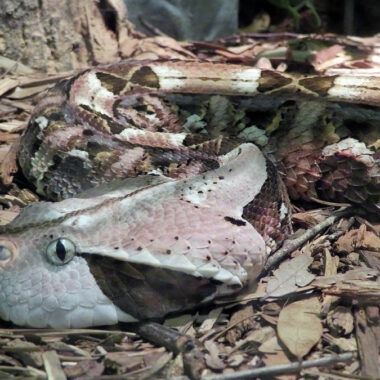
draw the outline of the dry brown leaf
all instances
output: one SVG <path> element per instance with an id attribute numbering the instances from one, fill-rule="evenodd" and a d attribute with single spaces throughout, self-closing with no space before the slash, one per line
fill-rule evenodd
<path id="1" fill-rule="evenodd" d="M 337 273 L 337 270 L 339 262 L 339 257 L 337 256 L 332 257 L 330 251 L 326 247 L 323 251 L 324 255 L 324 274 L 325 276 L 334 275 Z"/>
<path id="2" fill-rule="evenodd" d="M 329 68 L 329 67 L 336 66 L 344 62 L 350 58 L 345 52 L 344 48 L 337 44 L 321 50 L 315 53 L 314 58 L 311 63 L 314 67 L 317 72 L 322 72 Z"/>
<path id="3" fill-rule="evenodd" d="M 343 338 L 335 337 L 327 333 L 324 333 L 323 338 L 324 340 L 333 346 L 335 346 L 339 348 L 341 352 L 353 351 L 357 351 L 357 343 L 354 337 L 348 338 Z"/>
<path id="4" fill-rule="evenodd" d="M 143 354 L 139 355 L 125 351 L 119 352 L 111 352 L 106 355 L 104 363 L 106 367 L 113 371 L 117 374 L 121 374 L 127 372 L 136 370 L 144 367 Z"/>
<path id="5" fill-rule="evenodd" d="M 318 208 L 292 214 L 292 221 L 298 224 L 307 229 L 316 225 L 332 215 L 335 209 L 334 207 L 325 207 L 321 208 Z M 278 71 L 278 67 L 276 70 Z"/>
<path id="6" fill-rule="evenodd" d="M 142 377 L 139 378 L 142 380 L 147 379 L 151 379 L 155 378 L 154 374 L 158 372 L 171 360 L 173 356 L 173 352 L 155 352 L 151 354 L 149 354 L 144 356 L 144 361 L 145 365 L 148 370 Z"/>
<path id="7" fill-rule="evenodd" d="M 267 297 L 277 297 L 297 291 L 301 287 L 308 285 L 315 277 L 315 276 L 306 270 L 309 267 L 313 260 L 308 254 L 302 254 L 289 261 L 287 261 L 281 264 L 278 269 L 273 272 L 273 277 L 271 277 L 267 285 Z"/>
<path id="8" fill-rule="evenodd" d="M 236 352 L 229 356 L 227 360 L 228 365 L 232 367 L 237 367 L 241 365 L 245 359 L 245 356 L 241 353 Z"/>
<path id="9" fill-rule="evenodd" d="M 316 277 L 314 281 L 311 284 L 311 286 L 321 288 L 325 288 L 338 283 L 353 281 L 357 280 L 362 281 L 375 278 L 377 277 L 378 273 L 377 271 L 369 268 L 359 268 L 361 269 L 356 269 L 348 271 L 345 273 L 340 273 L 335 275 L 327 276 L 322 276 Z"/>
<path id="10" fill-rule="evenodd" d="M 186 333 L 193 324 L 195 319 L 197 318 L 197 314 L 182 314 L 177 316 L 165 319 L 164 326 L 175 328 L 179 331 L 183 333 Z"/>
<path id="11" fill-rule="evenodd" d="M 305 356 L 320 339 L 323 331 L 321 321 L 319 315 L 321 308 L 321 304 L 317 297 L 309 298 L 294 302 L 283 308 L 280 314 L 277 328 L 278 334 L 281 340 L 292 353 L 299 359 Z"/>
<path id="12" fill-rule="evenodd" d="M 0 145 L 0 162 L 1 164 L 7 155 L 10 149 L 10 145 L 5 144 L 1 144 L 3 145 Z"/>
<path id="13" fill-rule="evenodd" d="M 376 284 L 377 277 L 379 272 L 375 269 L 366 268 L 351 270 L 343 274 L 342 273 L 334 275 L 317 277 L 310 285 L 322 289 L 325 300 L 328 295 L 337 296 L 345 296 L 355 298 L 365 298 L 366 296 L 370 297 L 367 301 L 374 297 L 378 294 L 378 288 Z M 366 281 L 369 279 L 374 281 Z M 325 304 L 325 307 L 329 306 Z"/>
<path id="14" fill-rule="evenodd" d="M 256 67 L 262 70 L 273 70 L 273 67 L 271 62 L 268 58 L 264 57 L 260 57 L 262 58 L 259 58 L 256 64 Z"/>
<path id="15" fill-rule="evenodd" d="M 338 239 L 335 245 L 338 252 L 349 253 L 353 252 L 353 251 L 358 248 L 378 252 L 380 252 L 380 239 L 374 232 L 366 230 L 365 226 L 364 224 L 361 228 L 352 230 L 349 231 Z"/>
<path id="16" fill-rule="evenodd" d="M 20 101 L 7 99 L 3 98 L 2 100 L 2 104 L 0 105 L 2 108 L 6 107 L 8 107 L 12 110 L 9 112 L 14 112 L 13 109 L 14 108 L 18 108 L 27 112 L 27 113 L 31 113 L 33 111 L 34 107 L 31 103 L 30 105 L 27 101 Z M 3 110 L 1 109 L 0 108 L 0 112 L 3 112 Z"/>
<path id="17" fill-rule="evenodd" d="M 104 364 L 95 360 L 84 360 L 78 361 L 76 365 L 72 366 L 66 366 L 64 369 L 65 374 L 70 378 L 76 378 L 82 376 L 94 377 L 102 375 L 104 368 Z"/>
<path id="18" fill-rule="evenodd" d="M 7 122 L 4 122 L 0 123 L 0 130 L 11 133 L 14 132 L 18 132 L 25 128 L 26 126 L 26 122 L 21 120 L 14 119 Z"/>
<path id="19" fill-rule="evenodd" d="M 252 330 L 248 333 L 247 334 L 244 339 L 239 340 L 236 344 L 232 352 L 236 351 L 245 345 L 252 343 L 258 343 L 262 344 L 266 341 L 275 336 L 276 336 L 276 333 L 273 327 L 269 326 L 265 326 L 263 327 L 258 329 L 254 329 Z"/>
<path id="20" fill-rule="evenodd" d="M 361 364 L 361 375 L 376 379 L 380 378 L 380 368 L 379 343 L 378 337 L 379 331 L 379 318 L 374 324 L 370 316 L 371 312 L 369 312 L 368 308 L 362 308 L 355 311 L 355 315 L 356 337 L 357 339 Z M 377 309 L 377 315 L 379 315 L 379 311 Z"/>
<path id="21" fill-rule="evenodd" d="M 160 37 L 155 37 L 140 39 L 131 38 L 129 37 L 125 39 L 125 42 L 121 42 L 120 45 L 121 54 L 123 58 L 132 57 L 146 58 L 150 57 L 155 59 L 159 58 L 166 59 L 193 59 L 197 57 L 190 51 L 185 49 L 175 40 L 169 37 L 158 36 Z"/>
<path id="22" fill-rule="evenodd" d="M 266 366 L 282 365 L 290 363 L 290 359 L 284 351 L 279 342 L 277 336 L 274 336 L 266 341 L 259 347 L 259 351 L 265 353 L 262 359 Z M 283 376 L 277 378 L 284 380 L 291 379 L 295 379 L 295 376 L 291 377 L 291 375 L 287 376 L 283 375 Z"/>
<path id="23" fill-rule="evenodd" d="M 355 280 L 347 280 L 343 282 L 339 282 L 327 288 L 323 289 L 323 293 L 333 295 L 337 295 L 341 297 L 346 297 L 350 299 L 358 299 L 364 303 L 373 303 L 380 304 L 380 282 L 378 278 L 373 281 Z"/>
<path id="24" fill-rule="evenodd" d="M 254 315 L 253 309 L 251 305 L 242 308 L 234 313 L 231 318 L 227 326 L 228 332 L 227 330 L 226 338 L 229 343 L 233 345 L 235 344 L 236 340 L 240 339 L 244 332 L 254 327 L 254 323 L 253 319 Z"/>
<path id="25" fill-rule="evenodd" d="M 354 325 L 354 319 L 352 314 L 351 309 L 343 306 L 338 306 L 332 310 L 328 314 L 327 319 L 327 323 L 330 328 L 336 336 L 349 334 L 353 331 Z"/>
<path id="26" fill-rule="evenodd" d="M 13 142 L 19 138 L 19 135 L 17 134 L 10 133 L 4 132 L 0 132 L 0 141 L 2 142 L 6 142 L 8 143 Z"/>
<path id="27" fill-rule="evenodd" d="M 220 352 L 219 351 L 218 346 L 215 342 L 211 340 L 207 340 L 205 343 L 205 348 L 208 350 L 209 354 L 205 354 L 205 358 L 207 366 L 213 369 L 217 370 L 221 370 L 225 368 L 226 364 L 221 360 L 219 356 Z"/>
<path id="28" fill-rule="evenodd" d="M 376 151 L 380 149 L 380 139 L 377 139 L 376 141 L 369 145 L 368 146 L 369 148 L 373 148 Z"/>
<path id="29" fill-rule="evenodd" d="M 1 162 L 1 168 L 0 177 L 3 183 L 3 184 L 7 185 L 11 184 L 13 180 L 13 176 L 18 170 L 17 163 L 16 158 L 17 160 L 17 154 L 19 149 L 20 143 L 21 138 L 19 138 L 11 145 L 7 153 L 4 157 Z"/>
<path id="30" fill-rule="evenodd" d="M 279 351 L 273 354 L 268 354 L 263 357 L 263 359 L 262 359 L 266 366 L 272 366 L 288 364 L 290 363 L 290 360 L 289 359 L 283 351 Z M 281 379 L 284 379 L 282 376 Z"/>
<path id="31" fill-rule="evenodd" d="M 202 323 L 198 330 L 198 334 L 203 334 L 209 332 L 213 327 L 218 318 L 223 310 L 223 307 L 217 307 L 219 308 L 212 309 L 209 313 L 207 317 Z"/>
<path id="32" fill-rule="evenodd" d="M 20 81 L 15 79 L 9 78 L 5 78 L 0 81 L 0 96 L 4 94 L 10 90 L 18 86 L 20 82 Z"/>
<path id="33" fill-rule="evenodd" d="M 258 349 L 261 353 L 274 354 L 277 352 L 282 352 L 283 350 L 283 348 L 281 346 L 277 336 L 275 336 L 277 335 L 273 336 L 268 339 L 261 344 Z"/>
<path id="34" fill-rule="evenodd" d="M 8 94 L 8 98 L 13 99 L 23 99 L 28 97 L 33 96 L 51 87 L 51 84 L 42 84 L 44 85 L 39 85 L 31 87 L 17 87 L 9 96 Z"/>
<path id="35" fill-rule="evenodd" d="M 248 45 L 229 46 L 227 50 L 233 53 L 233 54 L 237 54 L 237 55 L 245 53 L 247 51 L 253 47 L 253 45 L 251 44 L 246 44 Z"/>
<path id="36" fill-rule="evenodd" d="M 39 352 L 38 346 L 31 342 L 24 341 L 20 339 L 16 339 L 9 342 L 4 346 L 4 344 L 2 348 L 4 352 L 12 352 L 14 357 L 21 361 L 25 366 L 42 367 L 43 363 L 41 352 Z"/>
<path id="37" fill-rule="evenodd" d="M 370 231 L 365 231 L 363 235 L 361 237 L 360 241 L 358 241 L 356 247 L 362 249 L 378 252 L 380 252 L 380 239 L 374 232 Z"/>
<path id="38" fill-rule="evenodd" d="M 56 352 L 54 351 L 45 351 L 42 355 L 43 357 L 44 367 L 48 378 L 60 380 L 62 380 L 66 378 L 61 365 L 60 360 Z"/>

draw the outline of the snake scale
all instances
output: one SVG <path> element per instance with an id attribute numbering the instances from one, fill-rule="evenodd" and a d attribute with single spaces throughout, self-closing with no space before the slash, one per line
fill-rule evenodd
<path id="1" fill-rule="evenodd" d="M 292 198 L 311 199 L 322 196 L 337 201 L 364 202 L 372 207 L 378 205 L 379 187 L 378 153 L 365 142 L 339 134 L 326 115 L 340 115 L 341 120 L 357 121 L 361 118 L 357 103 L 373 108 L 373 121 L 378 117 L 380 78 L 340 76 L 299 76 L 237 65 L 176 61 L 128 60 L 87 70 L 57 84 L 36 106 L 20 144 L 17 160 L 25 176 L 45 198 L 60 202 L 38 202 L 26 207 L 16 219 L 0 230 L 0 316 L 17 324 L 38 327 L 82 327 L 162 317 L 170 313 L 182 311 L 222 296 L 234 294 L 249 286 L 259 276 L 267 257 L 291 232 L 289 200 L 285 185 Z M 268 144 L 262 144 L 264 137 L 256 126 L 242 127 L 258 107 L 261 111 L 273 100 L 283 111 L 281 123 L 274 117 L 267 129 L 272 135 Z M 295 128 L 286 130 L 283 126 L 294 107 L 298 108 Z M 306 120 L 312 119 L 322 125 L 316 135 Z M 371 133 L 378 136 L 378 124 L 370 124 Z M 252 142 L 262 146 L 265 154 Z"/>

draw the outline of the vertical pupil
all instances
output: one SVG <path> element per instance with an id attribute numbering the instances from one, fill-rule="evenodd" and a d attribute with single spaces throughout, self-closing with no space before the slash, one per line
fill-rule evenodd
<path id="1" fill-rule="evenodd" d="M 56 253 L 59 259 L 63 262 L 65 259 L 66 253 L 66 249 L 64 245 L 61 241 L 62 240 L 58 240 L 56 246 Z"/>

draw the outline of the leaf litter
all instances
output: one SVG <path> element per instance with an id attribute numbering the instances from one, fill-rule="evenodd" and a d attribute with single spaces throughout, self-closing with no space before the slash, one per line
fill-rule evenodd
<path id="1" fill-rule="evenodd" d="M 332 373 L 336 376 L 361 376 L 380 377 L 380 311 L 380 223 L 372 224 L 359 217 L 341 219 L 331 228 L 297 249 L 278 266 L 261 278 L 258 288 L 234 300 L 226 300 L 182 318 L 168 320 L 166 324 L 200 341 L 203 357 L 201 376 L 223 376 L 228 380 L 228 374 L 291 363 L 322 359 L 336 354 L 355 353 L 342 361 L 331 359 L 331 365 L 312 370 L 300 369 L 301 373 L 316 376 Z M 173 353 L 152 344 L 130 331 L 127 324 L 99 329 L 49 330 L 37 329 L 20 329 L 5 322 L 0 323 L 0 377 L 27 379 L 109 379 L 113 376 L 127 376 L 131 379 L 147 379 L 184 378 L 184 355 Z M 297 35 L 295 39 L 245 34 L 210 43 L 179 42 L 166 36 L 146 37 L 139 34 L 120 32 L 118 36 L 109 37 L 102 25 L 92 20 L 92 34 L 90 43 L 98 45 L 93 49 L 99 62 L 108 58 L 110 48 L 114 56 L 128 57 L 176 59 L 202 59 L 219 62 L 229 62 L 250 64 L 269 69 L 277 67 L 284 71 L 290 63 L 306 65 L 318 72 L 330 74 L 352 73 L 369 74 L 379 72 L 378 37 L 366 38 Z M 0 158 L 2 162 L 3 194 L 8 194 L 0 199 L 0 224 L 6 224 L 19 213 L 21 205 L 39 198 L 31 196 L 23 198 L 21 188 L 11 181 L 16 168 L 14 155 L 5 156 L 25 125 L 37 98 L 43 95 L 45 90 L 61 78 L 74 74 L 74 72 L 45 77 L 26 68 L 20 73 L 15 74 L 10 71 L 0 78 Z M 329 216 L 334 208 L 316 208 L 308 211 L 299 206 L 298 212 L 293 215 L 293 221 L 300 231 L 314 225 Z M 115 45 L 113 38 L 123 39 L 120 46 Z"/>

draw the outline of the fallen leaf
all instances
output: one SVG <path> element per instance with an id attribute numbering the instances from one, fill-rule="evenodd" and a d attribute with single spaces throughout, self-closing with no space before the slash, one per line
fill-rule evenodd
<path id="1" fill-rule="evenodd" d="M 1 162 L 0 175 L 3 184 L 7 185 L 11 184 L 13 180 L 13 176 L 17 171 L 18 169 L 16 160 L 20 144 L 21 138 L 18 138 L 11 146 Z"/>
<path id="2" fill-rule="evenodd" d="M 336 250 L 340 253 L 350 253 L 359 248 L 376 252 L 380 252 L 380 239 L 374 232 L 366 230 L 363 224 L 364 228 L 355 229 L 349 231 L 338 239 L 335 245 Z"/>
<path id="3" fill-rule="evenodd" d="M 354 280 L 366 280 L 375 278 L 379 273 L 375 270 L 368 268 L 362 268 L 360 269 L 355 269 L 348 271 L 345 273 L 340 273 L 335 275 L 325 276 L 319 276 L 315 278 L 311 285 L 322 289 L 338 283 L 348 282 Z"/>
<path id="4" fill-rule="evenodd" d="M 205 355 L 205 359 L 207 366 L 213 369 L 217 370 L 221 370 L 225 368 L 226 366 L 219 356 L 220 352 L 219 351 L 218 346 L 214 341 L 210 340 L 209 340 L 205 342 L 205 347 L 208 351 L 210 353 Z"/>
<path id="5" fill-rule="evenodd" d="M 377 326 L 372 324 L 366 309 L 362 308 L 355 311 L 355 318 L 356 336 L 358 344 L 360 361 L 361 361 L 361 375 L 372 378 L 379 378 L 380 374 L 380 359 L 378 354 L 379 350 L 379 344 L 376 330 Z"/>
<path id="6" fill-rule="evenodd" d="M 327 323 L 331 330 L 333 331 L 334 335 L 338 336 L 350 334 L 353 330 L 354 326 L 354 319 L 352 314 L 351 309 L 343 306 L 338 306 L 332 310 L 328 314 L 327 319 Z"/>
<path id="7" fill-rule="evenodd" d="M 266 354 L 262 359 L 266 366 L 272 366 L 289 364 L 290 362 L 289 358 L 286 355 L 284 351 L 278 351 L 278 352 L 271 354 Z M 279 378 L 281 377 L 277 377 L 275 378 Z M 280 378 L 283 379 L 283 377 Z"/>
<path id="8" fill-rule="evenodd" d="M 259 329 L 254 329 L 249 332 L 245 337 L 244 339 L 239 340 L 234 348 L 234 351 L 250 343 L 258 343 L 263 344 L 263 343 L 276 335 L 274 328 L 270 326 L 265 326 Z"/>
<path id="9" fill-rule="evenodd" d="M 354 337 L 348 338 L 343 338 L 335 337 L 329 334 L 325 333 L 323 337 L 323 339 L 333 346 L 334 346 L 338 347 L 341 352 L 353 351 L 357 351 L 357 343 L 355 338 Z"/>
<path id="10" fill-rule="evenodd" d="M 338 282 L 334 285 L 333 285 L 322 290 L 324 294 L 337 295 L 341 297 L 345 297 L 349 299 L 356 299 L 363 303 L 370 304 L 372 303 L 379 304 L 380 298 L 380 282 L 378 277 L 374 281 L 366 280 L 349 280 L 342 282 Z"/>
<path id="11" fill-rule="evenodd" d="M 338 45 L 334 45 L 327 48 L 320 50 L 314 54 L 314 58 L 311 62 L 317 72 L 322 72 L 328 68 L 339 64 L 344 62 L 352 57 L 346 55 L 344 50 L 342 46 Z"/>
<path id="12" fill-rule="evenodd" d="M 15 79 L 9 78 L 5 78 L 0 81 L 0 96 L 4 94 L 10 90 L 13 89 L 19 85 L 20 81 Z"/>
<path id="13" fill-rule="evenodd" d="M 260 352 L 269 354 L 273 354 L 277 352 L 282 352 L 283 350 L 283 348 L 281 346 L 277 336 L 272 336 L 261 344 L 258 349 Z"/>
<path id="14" fill-rule="evenodd" d="M 8 145 L 3 144 L 1 145 L 0 146 L 0 163 L 2 162 L 8 153 L 10 149 L 10 145 L 6 144 Z"/>
<path id="15" fill-rule="evenodd" d="M 124 351 L 120 352 L 115 352 L 107 353 L 104 363 L 105 367 L 111 370 L 117 374 L 121 374 L 127 372 L 136 370 L 144 367 L 143 355 L 137 355 L 132 353 Z"/>
<path id="16" fill-rule="evenodd" d="M 301 287 L 308 285 L 315 277 L 314 275 L 307 271 L 307 269 L 314 259 L 307 254 L 301 254 L 293 259 L 285 262 L 280 265 L 278 269 L 273 272 L 273 277 L 269 281 L 267 285 L 266 294 L 267 297 L 278 297 L 296 291 Z"/>
<path id="17" fill-rule="evenodd" d="M 227 360 L 228 365 L 232 367 L 237 367 L 241 365 L 245 359 L 245 357 L 243 354 L 239 353 L 236 352 L 229 356 L 229 357 Z"/>
<path id="18" fill-rule="evenodd" d="M 317 297 L 309 298 L 294 302 L 284 307 L 280 313 L 277 329 L 279 337 L 289 350 L 291 352 L 299 359 L 305 356 L 320 339 L 322 334 L 322 324 L 318 315 L 321 309 L 321 305 Z"/>
<path id="19" fill-rule="evenodd" d="M 20 131 L 26 127 L 26 122 L 21 120 L 14 119 L 14 120 L 9 121 L 0 123 L 0 130 L 11 133 Z"/>
<path id="20" fill-rule="evenodd" d="M 45 90 L 52 86 L 49 84 L 42 84 L 44 85 L 39 85 L 31 87 L 16 87 L 14 91 L 9 95 L 8 94 L 8 98 L 13 99 L 18 99 L 16 100 L 22 99 L 33 96 Z"/>
<path id="21" fill-rule="evenodd" d="M 0 225 L 5 225 L 11 222 L 19 213 L 19 212 L 12 211 L 6 210 L 0 210 Z"/>
<path id="22" fill-rule="evenodd" d="M 334 275 L 337 273 L 337 270 L 339 262 L 339 257 L 337 256 L 332 256 L 329 250 L 330 249 L 325 248 L 324 250 L 323 248 L 324 258 L 324 274 L 325 276 Z"/>
<path id="23" fill-rule="evenodd" d="M 13 133 L 0 132 L 0 141 L 3 142 L 7 142 L 9 143 L 14 141 L 18 139 L 20 135 Z"/>
<path id="24" fill-rule="evenodd" d="M 217 307 L 219 308 L 212 309 L 209 313 L 207 317 L 202 323 L 198 330 L 199 334 L 203 334 L 206 333 L 212 329 L 215 323 L 223 310 L 223 307 Z"/>
<path id="25" fill-rule="evenodd" d="M 82 360 L 77 362 L 77 364 L 73 366 L 68 366 L 64 368 L 65 375 L 71 378 L 76 378 L 82 376 L 96 377 L 102 375 L 104 368 L 104 364 L 95 360 Z"/>
<path id="26" fill-rule="evenodd" d="M 227 341 L 231 344 L 234 345 L 238 339 L 240 339 L 244 332 L 254 327 L 254 322 L 253 320 L 254 316 L 253 309 L 251 305 L 249 305 L 240 309 L 233 314 L 227 326 L 228 330 L 226 336 Z"/>

